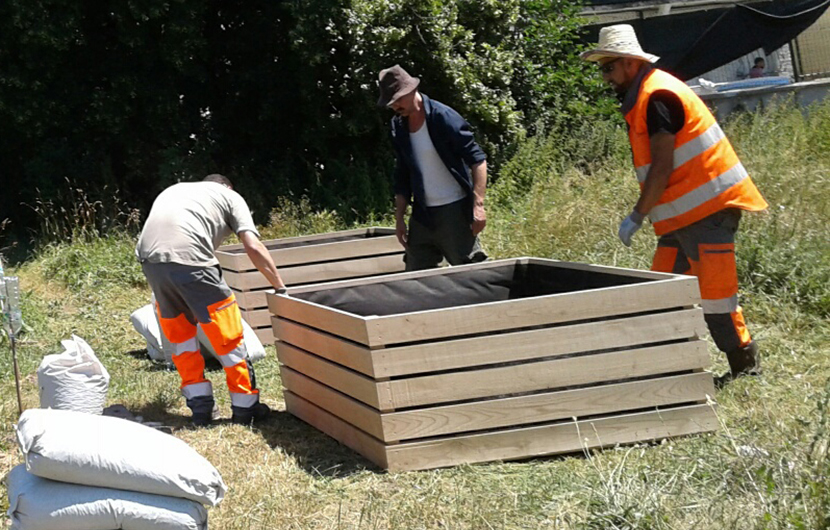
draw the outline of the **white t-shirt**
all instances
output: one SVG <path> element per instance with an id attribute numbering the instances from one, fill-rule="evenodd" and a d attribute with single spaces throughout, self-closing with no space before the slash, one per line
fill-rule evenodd
<path id="1" fill-rule="evenodd" d="M 425 192 L 426 206 L 432 207 L 446 205 L 462 199 L 466 196 L 465 192 L 446 167 L 438 154 L 430 137 L 427 127 L 424 123 L 418 131 L 410 134 L 410 140 L 414 156 L 423 177 Z"/>
<path id="2" fill-rule="evenodd" d="M 144 226 L 136 248 L 136 254 L 139 260 L 154 263 L 175 263 L 194 266 L 211 266 L 219 264 L 213 252 L 229 234 L 250 230 L 260 237 L 247 204 L 239 194 L 221 184 L 213 182 L 188 182 L 176 184 L 164 190 L 155 200 Z"/>

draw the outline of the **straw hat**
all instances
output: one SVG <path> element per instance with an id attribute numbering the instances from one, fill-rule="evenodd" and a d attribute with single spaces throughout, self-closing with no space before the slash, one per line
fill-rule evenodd
<path id="1" fill-rule="evenodd" d="M 632 26 L 627 24 L 621 24 L 601 28 L 599 35 L 599 42 L 596 48 L 585 52 L 579 56 L 586 61 L 598 61 L 603 58 L 608 57 L 627 57 L 644 60 L 653 63 L 657 61 L 659 57 L 655 55 L 644 52 L 639 43 L 635 32 Z"/>

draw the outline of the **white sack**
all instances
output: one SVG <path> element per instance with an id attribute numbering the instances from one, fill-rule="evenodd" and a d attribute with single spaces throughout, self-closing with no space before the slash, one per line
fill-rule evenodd
<path id="1" fill-rule="evenodd" d="M 10 471 L 7 480 L 9 499 L 9 516 L 14 530 L 207 530 L 207 513 L 204 507 L 190 500 L 135 492 L 70 484 L 44 479 L 28 473 L 22 464 Z"/>
<path id="2" fill-rule="evenodd" d="M 132 312 L 130 316 L 130 321 L 137 332 L 143 336 L 146 342 L 149 356 L 155 361 L 166 362 L 171 362 L 171 359 L 166 357 L 161 341 L 161 334 L 159 325 L 153 304 L 148 304 Z"/>
<path id="3" fill-rule="evenodd" d="M 154 360 L 172 363 L 173 346 L 161 332 L 157 314 L 152 303 L 135 310 L 131 315 L 130 319 L 136 331 L 144 337 L 147 343 L 148 354 Z M 247 348 L 249 357 L 252 363 L 263 359 L 266 355 L 265 349 L 256 334 L 244 318 L 242 321 L 244 342 Z M 217 355 L 200 325 L 197 328 L 197 337 L 200 344 L 200 348 L 203 353 L 208 353 L 218 360 Z"/>
<path id="4" fill-rule="evenodd" d="M 79 337 L 72 335 L 72 339 L 61 341 L 64 351 L 58 354 L 48 355 L 44 357 L 37 371 L 40 400 L 40 407 L 91 413 L 101 415 L 105 403 L 110 377 L 106 369 L 98 359 L 89 345 Z"/>
<path id="5" fill-rule="evenodd" d="M 227 489 L 220 475 L 213 465 L 183 441 L 141 424 L 118 418 L 92 415 L 74 412 L 40 409 L 29 409 L 24 412 L 15 428 L 19 445 L 24 456 L 27 470 L 33 474 L 43 478 L 84 485 L 120 489 L 184 498 L 215 506 L 223 499 Z"/>

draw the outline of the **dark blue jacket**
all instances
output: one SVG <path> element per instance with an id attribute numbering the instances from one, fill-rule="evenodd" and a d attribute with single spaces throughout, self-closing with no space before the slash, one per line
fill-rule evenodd
<path id="1" fill-rule="evenodd" d="M 426 115 L 426 123 L 431 141 L 444 164 L 465 192 L 470 205 L 469 216 L 472 222 L 472 196 L 473 186 L 470 167 L 487 159 L 486 155 L 474 140 L 470 126 L 454 109 L 430 98 L 422 93 L 423 104 Z M 413 154 L 407 120 L 399 116 L 394 116 L 391 125 L 393 142 L 397 158 L 394 188 L 395 193 L 403 196 L 413 204 L 413 216 L 420 222 L 430 226 L 431 222 L 425 201 L 424 180 Z"/>

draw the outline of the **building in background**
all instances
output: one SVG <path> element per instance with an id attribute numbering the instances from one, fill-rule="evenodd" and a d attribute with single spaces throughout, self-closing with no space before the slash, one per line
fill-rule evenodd
<path id="1" fill-rule="evenodd" d="M 668 2 L 664 0 L 588 0 L 582 14 L 587 19 L 588 41 L 595 41 L 600 27 L 625 22 L 634 26 L 645 49 L 662 57 L 658 65 L 693 84 L 701 77 L 716 84 L 746 79 L 756 57 L 765 58 L 767 75 L 785 76 L 796 82 L 830 77 L 830 0 L 785 0 L 734 2 L 719 0 L 681 0 Z"/>

